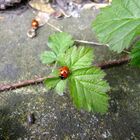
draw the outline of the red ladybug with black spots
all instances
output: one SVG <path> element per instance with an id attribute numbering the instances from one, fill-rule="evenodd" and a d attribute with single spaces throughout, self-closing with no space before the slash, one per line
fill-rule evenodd
<path id="1" fill-rule="evenodd" d="M 69 75 L 70 71 L 69 73 L 69 68 L 66 66 L 64 66 L 59 69 L 60 73 L 60 76 L 59 76 L 62 80 L 66 79 Z"/>

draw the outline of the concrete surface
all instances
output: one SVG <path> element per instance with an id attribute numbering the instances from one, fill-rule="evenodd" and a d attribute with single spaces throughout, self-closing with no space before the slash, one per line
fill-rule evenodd
<path id="1" fill-rule="evenodd" d="M 110 110 L 106 115 L 102 116 L 100 114 L 90 113 L 84 111 L 80 111 L 75 108 L 72 103 L 68 92 L 64 96 L 60 96 L 55 93 L 46 90 L 43 85 L 37 85 L 0 93 L 0 139 L 13 140 L 66 140 L 105 140 L 103 139 L 112 140 L 139 140 L 140 138 L 140 85 L 140 70 L 126 65 L 123 66 L 106 70 L 107 74 L 106 78 L 111 86 L 110 97 L 111 95 Z M 34 16 L 31 10 L 26 10 L 23 14 L 19 11 L 0 13 L 1 20 L 0 18 L 0 66 L 0 83 L 12 83 L 21 80 L 30 79 L 36 76 L 43 76 L 48 74 L 50 70 L 50 67 L 42 65 L 39 59 L 40 53 L 47 49 L 47 39 L 49 35 L 55 32 L 55 30 L 46 25 L 38 30 L 38 35 L 36 38 L 32 39 L 27 38 L 26 33 L 30 25 L 30 21 Z M 49 22 L 64 31 L 71 33 L 75 39 L 87 40 L 91 41 L 96 40 L 92 31 L 91 30 L 91 23 L 95 16 L 92 10 L 81 12 L 81 17 L 77 19 L 72 18 L 61 20 L 50 20 Z M 105 47 L 101 46 L 92 46 L 95 48 L 96 62 L 118 58 L 121 56 L 111 52 Z M 29 125 L 27 122 L 27 115 L 34 112 L 36 120 L 35 124 Z"/>

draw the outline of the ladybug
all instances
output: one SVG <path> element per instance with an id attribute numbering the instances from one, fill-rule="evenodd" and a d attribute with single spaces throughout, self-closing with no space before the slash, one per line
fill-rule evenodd
<path id="1" fill-rule="evenodd" d="M 62 80 L 66 79 L 69 75 L 70 71 L 69 73 L 69 68 L 66 66 L 64 66 L 59 69 L 60 73 L 60 76 L 59 76 Z"/>
<path id="2" fill-rule="evenodd" d="M 39 22 L 35 19 L 33 19 L 31 25 L 33 29 L 37 29 L 39 26 Z"/>

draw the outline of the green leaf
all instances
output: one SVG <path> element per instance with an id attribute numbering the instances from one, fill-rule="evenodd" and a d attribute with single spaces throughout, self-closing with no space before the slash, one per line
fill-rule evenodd
<path id="1" fill-rule="evenodd" d="M 113 0 L 112 5 L 108 7 L 101 9 L 101 11 L 94 22 L 93 22 L 92 26 L 95 31 L 96 34 L 97 32 L 97 36 L 102 43 L 106 43 L 109 44 L 110 49 L 111 49 L 119 53 L 124 49 L 129 47 L 130 42 L 139 34 L 140 34 L 140 0 Z"/>
<path id="2" fill-rule="evenodd" d="M 109 98 L 106 92 L 110 89 L 108 83 L 104 80 L 103 79 L 105 75 L 105 73 L 101 70 L 99 68 L 93 67 L 89 67 L 91 68 L 86 68 L 80 69 L 73 71 L 73 72 L 68 80 L 69 80 L 70 91 L 74 104 L 79 108 L 85 109 L 85 110 L 89 111 L 93 111 L 97 112 L 104 113 L 107 111 L 108 107 L 108 102 Z"/>
<path id="3" fill-rule="evenodd" d="M 64 90 L 65 92 L 67 80 L 68 79 L 62 80 L 58 77 L 53 77 L 55 78 L 51 77 L 53 78 L 47 78 L 44 82 L 45 85 L 47 89 L 55 89 L 55 90 L 59 95 L 63 95 Z"/>
<path id="4" fill-rule="evenodd" d="M 57 33 L 56 33 L 50 36 L 48 40 L 48 47 L 54 51 L 56 55 L 57 54 L 58 55 L 64 52 L 70 47 L 74 44 L 74 39 L 73 41 L 72 36 L 64 32 L 59 33 L 61 32 Z"/>
<path id="5" fill-rule="evenodd" d="M 47 78 L 44 82 L 45 85 L 47 89 L 51 89 L 55 88 L 58 83 L 59 83 L 61 79 L 59 77 L 55 77 L 53 78 Z"/>
<path id="6" fill-rule="evenodd" d="M 74 44 L 74 39 L 73 41 L 72 36 L 64 32 L 60 32 L 62 33 L 56 33 L 50 36 L 48 40 L 48 47 L 53 51 L 45 51 L 45 52 L 41 54 L 40 59 L 41 60 L 43 64 L 49 64 L 55 61 L 57 61 L 58 57 L 64 53 L 65 53 L 66 50 Z"/>
<path id="7" fill-rule="evenodd" d="M 43 64 L 49 64 L 55 61 L 56 61 L 56 56 L 54 52 L 50 51 L 46 51 L 44 52 L 40 55 L 40 59 Z"/>
<path id="8" fill-rule="evenodd" d="M 59 56 L 59 60 L 58 60 L 61 65 L 65 65 L 69 67 L 70 70 L 74 70 L 82 68 L 91 66 L 91 65 L 93 61 L 93 48 L 80 46 L 79 48 L 78 46 L 78 48 L 74 46 L 75 47 L 72 47 L 69 49 L 68 50 L 63 56 L 62 54 L 60 58 Z"/>
<path id="9" fill-rule="evenodd" d="M 56 69 L 52 71 L 49 75 L 52 77 L 59 77 L 59 69 Z"/>
<path id="10" fill-rule="evenodd" d="M 130 65 L 131 63 L 132 65 L 140 67 L 140 41 L 138 41 L 134 46 L 134 49 L 133 47 L 132 51 L 130 55 L 131 59 Z"/>
<path id="11" fill-rule="evenodd" d="M 66 79 L 64 80 L 60 80 L 58 84 L 57 84 L 55 89 L 56 91 L 59 95 L 63 95 L 64 91 L 65 91 L 66 87 L 67 80 Z"/>

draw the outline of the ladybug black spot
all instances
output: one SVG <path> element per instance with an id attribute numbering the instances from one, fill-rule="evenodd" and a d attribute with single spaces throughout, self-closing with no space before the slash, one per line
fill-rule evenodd
<path id="1" fill-rule="evenodd" d="M 58 76 L 62 79 L 61 80 L 67 79 L 65 77 L 61 75 L 62 76 Z"/>

